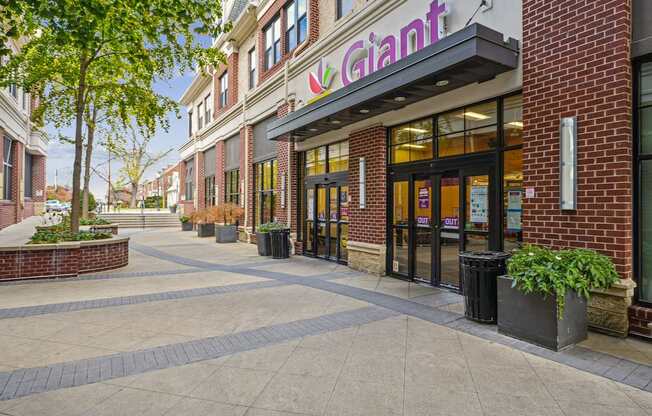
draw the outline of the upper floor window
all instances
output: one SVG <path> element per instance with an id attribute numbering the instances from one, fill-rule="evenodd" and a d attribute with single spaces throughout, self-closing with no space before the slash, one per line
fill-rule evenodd
<path id="1" fill-rule="evenodd" d="M 337 19 L 339 19 L 348 14 L 353 10 L 353 5 L 354 1 L 352 0 L 337 0 Z"/>
<path id="2" fill-rule="evenodd" d="M 3 200 L 12 200 L 13 182 L 13 150 L 12 148 L 13 142 L 10 138 L 6 137 L 4 138 L 3 157 Z"/>
<path id="3" fill-rule="evenodd" d="M 349 163 L 349 145 L 348 141 L 339 142 L 305 151 L 305 175 L 308 176 L 320 175 L 328 173 L 343 172 L 348 171 Z"/>
<path id="4" fill-rule="evenodd" d="M 193 133 L 193 114 L 192 110 L 188 112 L 188 133 L 190 137 Z"/>
<path id="5" fill-rule="evenodd" d="M 194 169 L 193 171 L 194 163 L 194 159 L 192 159 L 186 162 L 185 192 L 185 200 L 191 201 L 194 197 Z"/>
<path id="6" fill-rule="evenodd" d="M 220 95 L 219 99 L 220 107 L 223 108 L 227 106 L 228 102 L 228 72 L 226 72 L 219 78 L 220 86 Z"/>
<path id="7" fill-rule="evenodd" d="M 268 70 L 278 62 L 281 60 L 281 22 L 278 16 L 264 29 L 265 39 L 265 69 Z"/>
<path id="8" fill-rule="evenodd" d="M 26 111 L 28 107 L 28 103 L 29 97 L 26 91 L 24 89 L 22 92 L 22 109 Z"/>
<path id="9" fill-rule="evenodd" d="M 197 125 L 198 130 L 201 130 L 203 127 L 204 116 L 202 106 L 203 104 L 200 102 L 197 106 L 197 111 L 198 123 L 198 127 Z"/>
<path id="10" fill-rule="evenodd" d="M 33 195 L 33 155 L 26 152 L 25 155 L 24 181 L 24 196 L 27 198 L 31 198 Z"/>
<path id="11" fill-rule="evenodd" d="M 208 125 L 211 121 L 212 117 L 211 104 L 210 100 L 211 98 L 211 94 L 209 94 L 205 97 L 204 102 L 204 111 L 205 115 L 204 116 L 206 125 Z"/>
<path id="12" fill-rule="evenodd" d="M 256 84 L 256 73 L 257 65 L 256 58 L 257 60 L 255 48 L 252 48 L 248 53 L 248 83 L 249 89 L 253 89 Z"/>
<path id="13" fill-rule="evenodd" d="M 290 52 L 305 40 L 307 35 L 307 11 L 306 4 L 307 0 L 295 0 L 288 3 L 286 7 L 286 30 L 287 52 Z"/>

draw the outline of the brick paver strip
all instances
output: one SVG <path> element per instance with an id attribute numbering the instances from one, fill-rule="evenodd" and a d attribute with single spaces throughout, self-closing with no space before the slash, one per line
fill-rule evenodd
<path id="1" fill-rule="evenodd" d="M 320 316 L 316 318 L 300 320 L 227 335 L 206 338 L 131 352 L 127 352 L 40 367 L 19 369 L 9 372 L 0 372 L 0 401 L 9 400 L 37 393 L 90 384 L 152 371 L 184 365 L 195 362 L 214 359 L 240 352 L 251 350 L 300 338 L 339 330 L 383 320 L 400 314 L 386 309 L 372 306 Z"/>
<path id="2" fill-rule="evenodd" d="M 568 350 L 557 352 L 497 333 L 497 327 L 477 323 L 464 319 L 462 315 L 434 308 L 414 301 L 333 282 L 328 279 L 315 279 L 298 277 L 290 274 L 242 267 L 232 267 L 222 269 L 238 273 L 302 285 L 354 298 L 404 314 L 457 330 L 525 352 L 609 379 L 652 392 L 652 366 L 638 363 L 578 346 Z M 216 267 L 212 264 L 169 254 L 150 247 L 132 243 L 133 248 L 145 254 L 194 267 Z"/>

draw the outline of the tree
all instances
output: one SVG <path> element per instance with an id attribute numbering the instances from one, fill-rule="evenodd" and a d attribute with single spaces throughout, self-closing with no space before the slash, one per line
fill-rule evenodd
<path id="1" fill-rule="evenodd" d="M 122 176 L 122 180 L 128 183 L 131 188 L 130 208 L 135 208 L 137 203 L 137 196 L 139 187 L 142 179 L 147 170 L 167 156 L 173 150 L 170 149 L 166 151 L 153 154 L 147 151 L 152 138 L 151 136 L 139 137 L 138 133 L 133 129 L 129 129 L 128 134 L 124 136 L 118 136 L 114 142 L 111 150 L 122 163 L 120 170 Z"/>
<path id="2" fill-rule="evenodd" d="M 73 232 L 79 231 L 80 203 L 80 185 L 83 145 L 83 133 L 84 117 L 88 109 L 89 95 L 98 90 L 119 88 L 123 84 L 152 91 L 152 82 L 158 78 L 171 78 L 179 72 L 198 67 L 202 69 L 225 61 L 223 54 L 214 48 L 203 48 L 197 38 L 201 34 L 216 37 L 221 30 L 221 0 L 14 0 L 3 4 L 0 16 L 0 43 L 0 54 L 7 55 L 8 51 L 4 44 L 10 38 L 26 38 L 26 43 L 17 54 L 11 55 L 9 63 L 0 69 L 0 86 L 16 83 L 28 91 L 39 94 L 45 106 L 41 114 L 47 114 L 47 108 L 56 104 L 60 113 L 51 118 L 54 123 L 73 124 L 75 151 L 73 169 L 71 227 Z M 151 110 L 143 106 L 139 111 L 145 114 Z"/>

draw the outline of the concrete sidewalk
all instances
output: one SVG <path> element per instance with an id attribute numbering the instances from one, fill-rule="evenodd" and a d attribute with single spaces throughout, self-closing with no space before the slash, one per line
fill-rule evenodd
<path id="1" fill-rule="evenodd" d="M 35 227 L 41 225 L 42 221 L 41 216 L 33 216 L 23 220 L 23 221 L 0 230 L 0 246 L 10 246 L 21 245 L 27 243 L 29 239 L 36 231 Z"/>

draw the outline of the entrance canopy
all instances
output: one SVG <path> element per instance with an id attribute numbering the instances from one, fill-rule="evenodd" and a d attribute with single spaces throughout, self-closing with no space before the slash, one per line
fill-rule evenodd
<path id="1" fill-rule="evenodd" d="M 270 123 L 267 130 L 267 138 L 271 140 L 283 140 L 289 138 L 299 141 L 381 114 L 388 112 L 469 84 L 490 80 L 500 74 L 517 68 L 519 50 L 517 41 L 511 38 L 506 42 L 502 34 L 479 24 L 473 24 L 398 61 L 352 83 L 315 102 Z"/>

